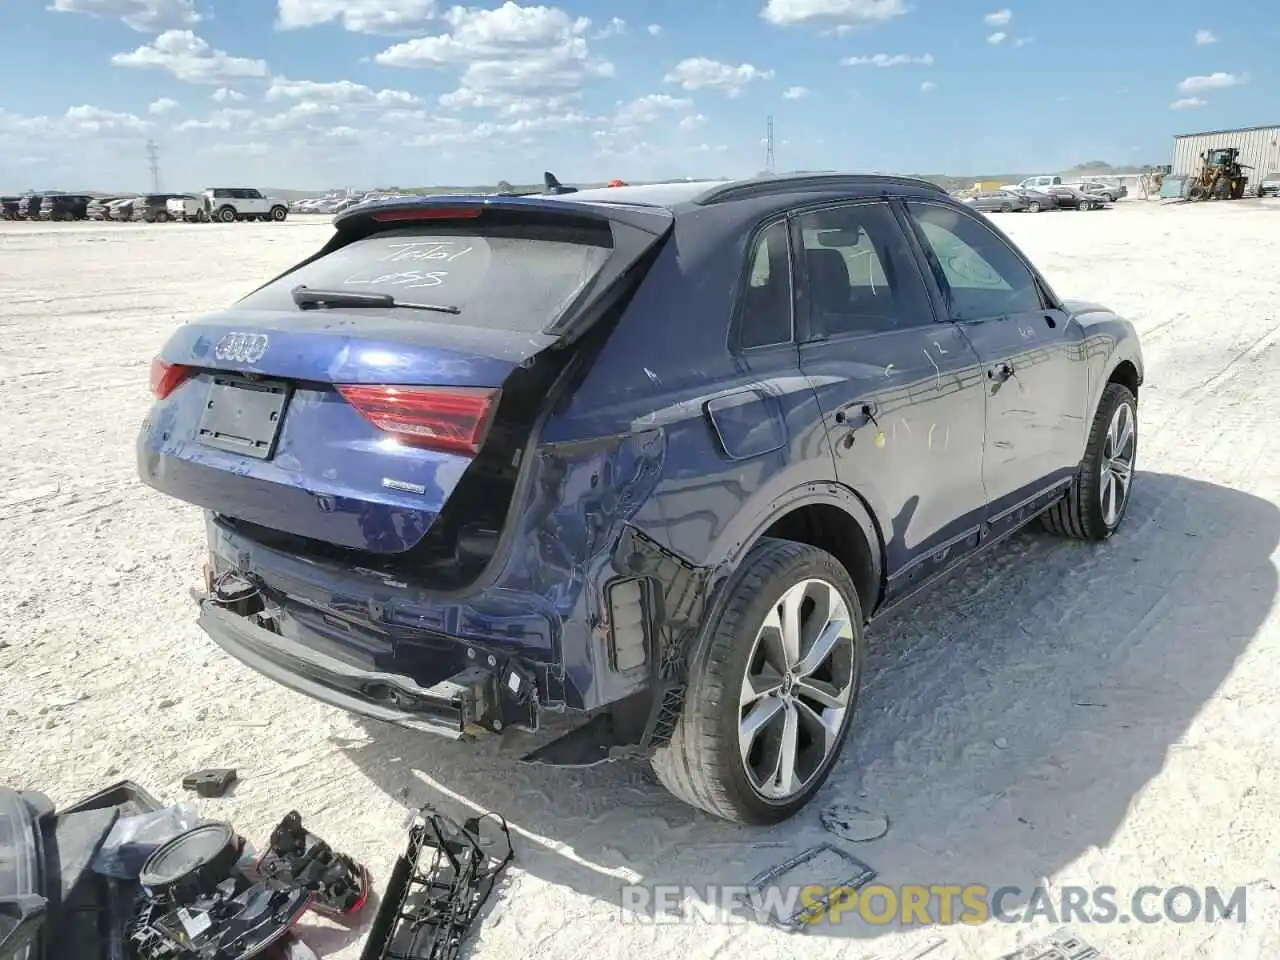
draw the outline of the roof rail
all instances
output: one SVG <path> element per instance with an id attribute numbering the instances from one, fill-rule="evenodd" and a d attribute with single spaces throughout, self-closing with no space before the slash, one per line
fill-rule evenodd
<path id="1" fill-rule="evenodd" d="M 710 189 L 695 200 L 697 204 L 704 205 L 790 193 L 818 191 L 826 189 L 851 188 L 884 185 L 906 186 L 924 189 L 945 195 L 947 190 L 930 181 L 914 177 L 871 174 L 831 174 L 802 174 L 769 176 L 735 181 Z"/>

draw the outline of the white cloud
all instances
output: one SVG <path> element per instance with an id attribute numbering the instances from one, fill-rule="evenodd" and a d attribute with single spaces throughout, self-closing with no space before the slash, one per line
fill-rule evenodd
<path id="1" fill-rule="evenodd" d="M 106 110 L 87 105 L 70 107 L 62 120 L 75 132 L 84 134 L 99 135 L 144 134 L 150 129 L 151 123 L 131 114 Z"/>
<path id="2" fill-rule="evenodd" d="M 594 39 L 608 39 L 614 37 L 621 36 L 626 30 L 626 21 L 618 17 L 614 17 L 595 35 Z"/>
<path id="3" fill-rule="evenodd" d="M 920 87 L 921 93 L 931 93 L 937 89 L 937 84 L 931 81 L 924 81 Z"/>
<path id="4" fill-rule="evenodd" d="M 186 132 L 208 130 L 227 131 L 247 128 L 255 118 L 255 114 L 253 110 L 224 108 L 215 112 L 205 119 L 187 119 L 178 124 L 173 128 L 179 132 Z"/>
<path id="5" fill-rule="evenodd" d="M 359 33 L 396 35 L 421 26 L 436 17 L 438 8 L 436 0 L 278 0 L 277 29 L 289 30 L 313 27 L 337 21 L 346 31 Z"/>
<path id="6" fill-rule="evenodd" d="M 1217 38 L 1209 29 L 1201 29 L 1196 31 L 1194 38 L 1196 45 L 1208 45 L 1217 42 Z"/>
<path id="7" fill-rule="evenodd" d="M 760 15 L 768 22 L 780 26 L 789 26 L 817 19 L 833 20 L 848 25 L 882 23 L 907 14 L 911 8 L 906 0 L 768 0 Z"/>
<path id="8" fill-rule="evenodd" d="M 292 100 L 300 102 L 330 103 L 353 106 L 405 107 L 421 103 L 420 97 L 406 91 L 391 89 L 378 90 L 347 80 L 320 82 L 274 77 L 264 97 L 268 101 Z"/>
<path id="9" fill-rule="evenodd" d="M 152 127 L 152 123 L 132 114 L 106 110 L 88 104 L 70 107 L 63 115 L 55 117 L 45 116 L 28 117 L 0 109 L 0 142 L 7 141 L 89 139 L 89 138 L 112 139 L 136 137 L 146 134 Z"/>
<path id="10" fill-rule="evenodd" d="M 680 84 L 684 90 L 717 89 L 732 97 L 738 96 L 748 84 L 754 81 L 771 79 L 774 75 L 773 70 L 761 70 L 750 64 L 744 63 L 736 67 L 703 57 L 681 60 L 664 78 L 664 82 Z"/>
<path id="11" fill-rule="evenodd" d="M 797 100 L 807 97 L 811 92 L 809 89 L 802 86 L 792 86 L 782 93 L 783 98 L 789 100 Z"/>
<path id="12" fill-rule="evenodd" d="M 995 27 L 1005 26 L 1011 22 L 1013 18 L 1013 13 L 1009 8 L 1005 8 L 998 11 L 990 13 L 984 16 L 984 21 L 987 25 Z"/>
<path id="13" fill-rule="evenodd" d="M 696 129 L 706 123 L 707 119 L 705 116 L 699 113 L 686 116 L 679 122 L 679 127 L 684 130 L 691 130 Z"/>
<path id="14" fill-rule="evenodd" d="M 1176 110 L 1192 108 L 1198 107 L 1206 105 L 1206 101 L 1195 97 L 1189 97 L 1176 100 L 1170 104 L 1170 108 Z"/>
<path id="15" fill-rule="evenodd" d="M 655 23 L 648 25 L 647 30 L 650 36 L 656 37 L 662 35 L 663 29 L 661 25 Z"/>
<path id="16" fill-rule="evenodd" d="M 154 115 L 161 116 L 171 112 L 179 106 L 178 101 L 165 97 L 158 99 L 150 104 L 148 108 L 149 112 Z"/>
<path id="17" fill-rule="evenodd" d="M 221 103 L 228 102 L 241 102 L 247 99 L 246 95 L 230 88 L 223 87 L 215 90 L 211 97 L 214 101 Z"/>
<path id="18" fill-rule="evenodd" d="M 991 34 L 987 37 L 987 42 L 990 44 L 997 45 L 1003 43 L 1007 38 L 1007 34 L 1000 31 L 998 31 Z"/>
<path id="19" fill-rule="evenodd" d="M 1210 90 L 1225 89 L 1243 85 L 1247 82 L 1247 76 L 1234 74 L 1226 72 L 1215 72 L 1208 75 L 1189 76 L 1178 84 L 1179 91 L 1188 94 Z"/>
<path id="20" fill-rule="evenodd" d="M 844 57 L 840 63 L 845 66 L 873 66 L 881 68 L 886 68 L 907 65 L 933 65 L 935 61 L 933 56 L 927 53 L 919 56 L 912 56 L 903 54 L 891 55 L 881 53 L 870 56 Z"/>
<path id="21" fill-rule="evenodd" d="M 201 21 L 202 17 L 195 11 L 194 0 L 55 0 L 47 9 L 57 12 L 78 13 L 120 20 L 137 32 L 156 32 L 170 28 L 191 26 Z"/>
<path id="22" fill-rule="evenodd" d="M 111 62 L 119 66 L 144 69 L 165 69 L 184 82 L 203 84 L 218 84 L 228 80 L 265 77 L 268 71 L 266 61 L 232 56 L 223 51 L 214 49 L 205 41 L 188 30 L 171 30 L 163 33 L 148 45 L 141 46 L 130 53 L 115 54 Z"/>
<path id="23" fill-rule="evenodd" d="M 650 94 L 626 103 L 619 104 L 613 123 L 619 127 L 631 127 L 653 123 L 672 113 L 682 113 L 693 109 L 693 100 L 686 98 L 679 98 L 664 94 Z"/>
<path id="24" fill-rule="evenodd" d="M 559 8 L 544 6 L 522 6 L 509 0 L 495 10 L 453 7 L 442 16 L 451 29 L 446 33 L 414 39 L 390 47 L 373 58 L 378 64 L 410 68 L 464 67 L 458 89 L 440 98 L 441 105 L 452 108 L 466 107 L 524 113 L 540 108 L 557 109 L 579 97 L 585 85 L 595 79 L 613 76 L 613 64 L 590 55 L 587 34 L 592 23 L 587 17 L 574 18 Z"/>

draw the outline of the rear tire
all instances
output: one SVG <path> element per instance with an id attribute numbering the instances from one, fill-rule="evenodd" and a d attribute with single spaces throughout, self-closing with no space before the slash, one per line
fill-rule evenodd
<path id="1" fill-rule="evenodd" d="M 217 211 L 216 217 L 219 221 L 225 223 L 231 223 L 237 221 L 237 215 L 235 209 L 230 206 L 225 206 Z"/>
<path id="2" fill-rule="evenodd" d="M 1111 383 L 1105 388 L 1094 419 L 1084 457 L 1066 496 L 1040 515 L 1041 525 L 1050 533 L 1082 540 L 1103 541 L 1112 536 L 1122 523 L 1129 504 L 1136 467 L 1138 436 L 1137 403 L 1133 393 L 1122 384 Z"/>
<path id="3" fill-rule="evenodd" d="M 1033 201 L 1029 204 L 1028 209 L 1029 212 L 1036 213 L 1041 212 L 1041 203 Z"/>
<path id="4" fill-rule="evenodd" d="M 821 788 L 839 756 L 856 707 L 865 651 L 861 608 L 850 575 L 836 558 L 822 549 L 790 541 L 765 538 L 751 549 L 728 586 L 724 607 L 704 627 L 690 656 L 686 699 L 670 743 L 658 749 L 651 762 L 659 780 L 678 799 L 723 819 L 761 825 L 778 823 L 799 812 Z M 828 654 L 814 653 L 820 640 L 829 642 Z M 796 625 L 792 630 L 780 629 L 785 622 Z M 784 609 L 794 612 L 794 618 L 779 614 Z"/>
<path id="5" fill-rule="evenodd" d="M 999 208 L 1000 212 L 1007 213 L 1011 212 L 1013 208 L 1011 204 L 1007 203 L 1002 203 Z"/>
<path id="6" fill-rule="evenodd" d="M 280 206 L 276 206 L 271 209 L 269 217 L 272 220 L 276 222 L 283 222 L 287 217 L 288 213 L 287 208 Z"/>

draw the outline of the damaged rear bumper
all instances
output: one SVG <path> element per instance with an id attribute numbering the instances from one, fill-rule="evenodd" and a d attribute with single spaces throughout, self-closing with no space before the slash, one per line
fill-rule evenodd
<path id="1" fill-rule="evenodd" d="M 198 625 L 226 652 L 249 667 L 284 686 L 325 703 L 362 716 L 454 740 L 485 730 L 499 733 L 506 725 L 536 726 L 536 707 L 503 693 L 499 685 L 504 680 L 498 673 L 475 666 L 426 688 L 407 676 L 362 668 L 271 631 L 254 620 L 207 598 L 200 598 Z M 508 677 L 507 687 L 524 679 Z"/>

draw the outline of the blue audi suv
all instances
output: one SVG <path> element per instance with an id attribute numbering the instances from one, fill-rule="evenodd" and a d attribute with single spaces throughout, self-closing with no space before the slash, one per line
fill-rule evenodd
<path id="1" fill-rule="evenodd" d="M 282 684 L 354 713 L 455 740 L 533 730 L 544 741 L 531 756 L 552 764 L 623 754 L 649 757 L 661 782 L 678 797 L 719 817 L 762 825 L 790 817 L 820 789 L 854 723 L 868 622 L 1035 519 L 1059 535 L 1101 542 L 1121 525 L 1133 486 L 1143 359 L 1133 326 L 1101 305 L 1063 299 L 1003 232 L 927 181 L 885 176 L 805 175 L 722 182 L 633 186 L 540 196 L 440 196 L 364 203 L 342 213 L 319 251 L 229 307 L 178 326 L 152 365 L 153 405 L 136 443 L 140 475 L 148 485 L 205 511 L 209 552 L 198 623 L 225 652 Z"/>

